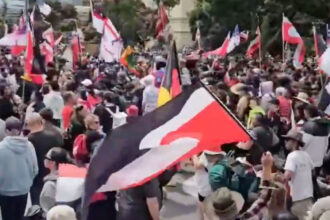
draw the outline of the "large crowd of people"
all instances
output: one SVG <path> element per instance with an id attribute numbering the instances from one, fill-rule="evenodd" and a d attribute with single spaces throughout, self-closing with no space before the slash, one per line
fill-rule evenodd
<path id="1" fill-rule="evenodd" d="M 299 70 L 289 64 L 268 56 L 261 62 L 240 57 L 231 57 L 224 59 L 200 57 L 192 61 L 184 51 L 179 60 L 182 88 L 184 89 L 201 80 L 218 97 L 249 131 L 251 140 L 244 143 L 235 143 L 221 146 L 221 152 L 206 151 L 191 158 L 190 162 L 195 171 L 194 178 L 198 191 L 198 217 L 202 220 L 268 219 L 277 220 L 330 220 L 330 169 L 328 108 L 319 108 L 319 96 L 328 82 L 325 76 L 319 73 L 314 62 L 306 62 Z M 83 192 L 81 182 L 74 181 L 66 183 L 60 179 L 66 170 L 88 169 L 88 164 L 106 136 L 111 134 L 112 130 L 126 123 L 133 123 L 137 118 L 154 111 L 157 107 L 159 89 L 166 71 L 166 55 L 141 54 L 136 69 L 140 75 L 133 74 L 126 68 L 118 63 L 106 63 L 90 55 L 83 56 L 73 70 L 62 64 L 57 71 L 51 66 L 47 79 L 42 86 L 22 79 L 24 71 L 22 59 L 8 56 L 3 49 L 0 59 L 0 203 L 2 220 L 42 219 L 53 220 L 75 220 L 81 218 L 81 200 Z M 179 168 L 175 168 L 141 186 L 116 192 L 95 193 L 89 208 L 87 219 L 92 220 L 152 220 L 159 220 L 164 197 L 163 189 Z"/>

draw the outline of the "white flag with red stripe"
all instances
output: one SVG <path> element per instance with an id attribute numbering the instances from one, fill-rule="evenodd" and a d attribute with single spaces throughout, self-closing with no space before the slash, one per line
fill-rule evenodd
<path id="1" fill-rule="evenodd" d="M 253 54 L 260 48 L 261 44 L 261 37 L 260 28 L 258 27 L 256 32 L 257 36 L 253 41 L 252 40 L 247 50 L 246 55 L 248 58 L 252 58 Z"/>
<path id="2" fill-rule="evenodd" d="M 121 53 L 123 49 L 123 44 L 119 33 L 114 26 L 109 18 L 105 22 L 103 34 L 100 47 L 100 52 L 99 57 L 103 59 L 107 62 L 119 61 L 120 57 L 121 57 Z"/>
<path id="3" fill-rule="evenodd" d="M 319 66 L 320 70 L 321 70 L 329 76 L 330 76 L 330 48 L 328 48 L 323 54 L 319 60 Z"/>

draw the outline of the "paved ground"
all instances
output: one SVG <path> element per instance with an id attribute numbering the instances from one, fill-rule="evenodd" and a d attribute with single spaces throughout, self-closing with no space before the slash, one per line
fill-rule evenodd
<path id="1" fill-rule="evenodd" d="M 165 188 L 165 194 L 166 198 L 164 200 L 163 207 L 161 211 L 161 220 L 198 220 L 197 203 L 197 198 L 193 197 L 198 194 L 196 192 L 196 187 L 193 182 L 190 174 L 185 173 L 181 173 L 174 176 L 170 184 L 173 186 Z M 0 220 L 2 220 L 1 215 Z"/>

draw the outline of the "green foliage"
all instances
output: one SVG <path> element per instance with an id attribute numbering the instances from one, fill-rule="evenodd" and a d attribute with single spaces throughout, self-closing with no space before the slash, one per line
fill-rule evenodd
<path id="1" fill-rule="evenodd" d="M 300 34 L 306 38 L 311 38 L 312 34 L 311 30 L 313 22 L 322 22 L 329 23 L 330 19 L 330 0 L 324 0 L 250 0 L 246 1 L 238 0 L 199 0 L 194 11 L 190 15 L 190 25 L 192 33 L 195 33 L 198 23 L 200 27 L 204 47 L 213 49 L 219 46 L 229 31 L 233 30 L 237 23 L 242 30 L 249 30 L 254 33 L 258 23 L 261 27 L 263 43 L 263 50 L 267 50 L 274 54 L 281 53 L 281 25 L 283 12 L 294 24 Z"/>
<path id="2" fill-rule="evenodd" d="M 63 6 L 60 2 L 56 1 L 48 1 L 47 4 L 49 4 L 52 9 L 51 14 L 45 20 L 52 24 L 53 28 L 57 30 L 63 30 L 72 29 L 64 26 L 69 26 L 66 24 L 61 24 L 64 18 L 65 19 L 76 19 L 77 17 L 77 12 L 74 6 L 70 4 L 63 4 Z"/>
<path id="3" fill-rule="evenodd" d="M 121 0 L 119 1 L 106 1 L 103 6 L 103 10 L 106 16 L 108 16 L 111 20 L 120 33 L 122 37 L 126 42 L 124 43 L 131 44 L 141 41 L 139 40 L 144 39 L 150 34 L 152 22 L 150 24 L 149 18 L 150 12 L 140 0 Z"/>

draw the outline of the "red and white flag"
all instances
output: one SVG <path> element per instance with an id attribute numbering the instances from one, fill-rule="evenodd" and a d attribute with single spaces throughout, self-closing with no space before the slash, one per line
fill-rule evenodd
<path id="1" fill-rule="evenodd" d="M 204 57 L 215 55 L 214 56 L 226 57 L 226 55 L 227 55 L 230 42 L 231 41 L 230 32 L 229 32 L 222 45 L 222 46 L 215 50 L 208 52 L 204 53 Z"/>
<path id="2" fill-rule="evenodd" d="M 329 76 L 330 76 L 330 48 L 328 47 L 327 49 L 320 58 L 319 61 L 319 66 L 320 70 L 321 70 L 326 74 Z"/>
<path id="3" fill-rule="evenodd" d="M 252 41 L 251 42 L 247 50 L 246 55 L 248 58 L 252 58 L 253 54 L 260 48 L 261 44 L 261 36 L 260 29 L 258 26 L 256 33 L 257 34 L 256 38 Z"/>
<path id="4" fill-rule="evenodd" d="M 121 53 L 123 49 L 123 45 L 120 34 L 119 33 L 114 26 L 109 18 L 108 17 L 105 23 L 103 34 L 100 46 L 100 52 L 99 57 L 103 59 L 107 62 L 119 61 L 121 56 Z"/>
<path id="5" fill-rule="evenodd" d="M 54 33 L 53 28 L 51 27 L 49 28 L 45 31 L 44 31 L 42 35 L 43 39 L 45 39 L 53 48 L 55 44 Z"/>
<path id="6" fill-rule="evenodd" d="M 291 44 L 296 44 L 297 46 L 293 59 L 293 65 L 297 68 L 301 67 L 302 62 L 303 63 L 306 50 L 303 40 L 298 32 L 291 22 L 289 20 L 287 17 L 283 16 L 282 31 L 282 36 L 283 42 L 285 42 Z"/>
<path id="7" fill-rule="evenodd" d="M 161 5 L 158 10 L 158 19 L 156 24 L 156 28 L 155 37 L 158 38 L 162 36 L 164 36 L 168 35 L 168 30 L 169 20 L 167 15 L 166 8 L 164 5 Z"/>
<path id="8" fill-rule="evenodd" d="M 289 20 L 287 17 L 283 16 L 282 31 L 282 37 L 283 41 L 288 43 L 291 44 L 303 44 L 303 40 L 298 32 L 294 26 Z"/>
<path id="9" fill-rule="evenodd" d="M 72 58 L 73 65 L 73 69 L 76 69 L 76 66 L 79 60 L 79 57 L 81 53 L 81 47 L 79 38 L 76 34 L 75 37 L 74 35 L 71 41 Z"/>

